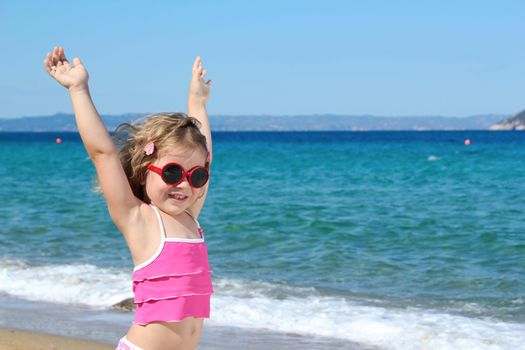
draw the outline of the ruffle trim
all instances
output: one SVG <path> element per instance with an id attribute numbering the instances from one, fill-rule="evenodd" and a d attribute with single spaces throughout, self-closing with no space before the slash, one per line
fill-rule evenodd
<path id="1" fill-rule="evenodd" d="M 184 273 L 178 273 L 159 275 L 141 278 L 133 278 L 132 281 L 134 283 L 139 283 L 148 280 L 153 280 L 162 278 L 167 277 L 178 277 L 183 276 L 194 275 L 202 273 L 208 273 L 213 271 L 211 270 L 197 270 L 199 271 Z"/>
<path id="2" fill-rule="evenodd" d="M 212 291 L 208 291 L 201 293 L 194 292 L 188 293 L 180 294 L 164 297 L 157 298 L 153 297 L 142 300 L 134 300 L 135 305 L 136 304 L 140 304 L 151 301 L 155 301 L 171 299 L 184 296 L 201 295 L 209 295 L 213 294 L 213 289 Z"/>

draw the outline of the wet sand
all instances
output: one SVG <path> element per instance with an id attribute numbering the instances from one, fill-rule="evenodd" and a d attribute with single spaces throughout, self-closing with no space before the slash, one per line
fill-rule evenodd
<path id="1" fill-rule="evenodd" d="M 115 350 L 113 346 L 89 340 L 83 340 L 65 337 L 44 334 L 6 328 L 0 328 L 0 350 L 111 350 Z"/>

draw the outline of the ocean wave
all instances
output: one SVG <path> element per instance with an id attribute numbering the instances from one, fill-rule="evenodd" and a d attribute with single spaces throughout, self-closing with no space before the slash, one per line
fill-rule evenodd
<path id="1" fill-rule="evenodd" d="M 43 265 L 33 265 L 21 260 L 6 258 L 0 258 L 0 291 L 20 298 L 36 301 L 42 301 L 66 304 L 72 304 L 87 305 L 96 308 L 104 309 L 124 299 L 132 296 L 131 283 L 130 278 L 131 274 L 116 268 L 102 268 L 89 264 Z"/>
<path id="2" fill-rule="evenodd" d="M 474 318 L 414 307 L 399 307 L 350 298 L 346 296 L 327 295 L 314 288 L 295 287 L 288 284 L 215 277 L 211 316 L 208 324 L 264 329 L 272 331 L 338 338 L 381 348 L 395 349 L 524 349 L 525 339 L 525 324 L 498 321 L 488 318 Z M 82 304 L 105 310 L 124 299 L 132 297 L 131 284 L 131 270 L 98 267 L 91 264 L 34 266 L 19 260 L 0 258 L 0 291 L 23 299 L 70 304 Z"/>
<path id="3" fill-rule="evenodd" d="M 220 292 L 213 301 L 212 316 L 209 323 L 250 328 L 262 328 L 274 331 L 340 338 L 380 348 L 409 350 L 414 349 L 442 350 L 451 349 L 525 349 L 525 324 L 505 322 L 489 319 L 479 319 L 419 308 L 382 306 L 377 302 L 365 304 L 363 300 L 351 300 L 345 297 L 327 296 L 312 288 L 299 288 L 254 281 L 248 282 L 241 280 L 223 279 L 218 281 L 216 290 Z M 288 295 L 277 299 L 268 297 L 268 293 Z"/>

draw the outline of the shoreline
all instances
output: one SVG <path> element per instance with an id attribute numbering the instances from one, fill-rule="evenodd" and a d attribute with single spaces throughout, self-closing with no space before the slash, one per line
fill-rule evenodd
<path id="1" fill-rule="evenodd" d="M 96 350 L 115 349 L 119 339 L 127 333 L 133 317 L 133 313 L 115 310 L 97 310 L 83 305 L 67 305 L 25 300 L 6 295 L 0 293 L 0 350 L 7 350 L 83 350 L 91 349 Z M 326 350 L 337 348 L 342 348 L 350 350 L 377 350 L 376 348 L 354 343 L 340 339 L 299 334 L 273 332 L 268 330 L 260 329 L 250 329 L 228 326 L 215 325 L 205 320 L 202 336 L 198 346 L 198 350 L 242 350 L 246 349 L 261 350 L 271 349 L 278 350 L 297 350 L 301 349 Z"/>

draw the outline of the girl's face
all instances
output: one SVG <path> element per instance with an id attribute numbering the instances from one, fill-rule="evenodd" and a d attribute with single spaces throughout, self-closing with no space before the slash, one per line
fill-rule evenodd
<path id="1" fill-rule="evenodd" d="M 158 207 L 164 212 L 174 216 L 179 214 L 191 206 L 205 191 L 206 185 L 200 188 L 192 188 L 189 183 L 186 176 L 181 183 L 175 186 L 171 185 L 165 183 L 160 175 L 148 169 L 146 177 L 145 191 L 152 204 Z M 205 166 L 206 155 L 202 150 L 194 148 L 189 150 L 187 149 L 173 149 L 169 151 L 161 152 L 161 156 L 159 157 L 151 164 L 161 169 L 166 163 L 175 162 L 183 166 L 186 171 L 196 166 Z"/>

